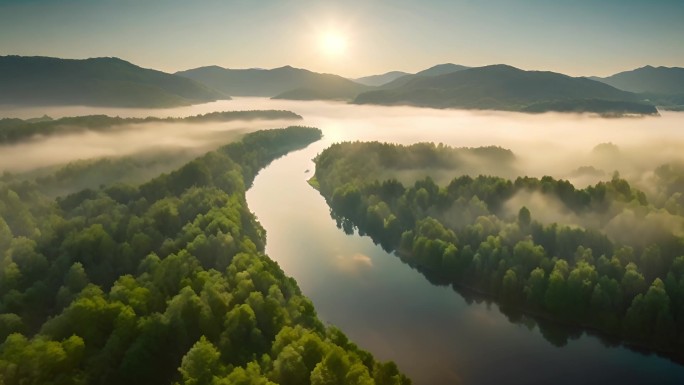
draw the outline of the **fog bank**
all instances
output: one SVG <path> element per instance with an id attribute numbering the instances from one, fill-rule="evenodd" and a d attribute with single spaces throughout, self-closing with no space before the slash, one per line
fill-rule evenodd
<path id="1" fill-rule="evenodd" d="M 234 140 L 244 133 L 269 128 L 286 127 L 293 124 L 293 121 L 281 120 L 252 120 L 209 123 L 150 123 L 123 125 L 107 131 L 89 131 L 44 137 L 35 137 L 28 141 L 10 145 L 0 145 L 0 172 L 24 172 L 40 168 L 59 165 L 82 159 L 94 159 L 106 157 L 116 157 L 146 155 L 150 153 L 176 153 L 191 158 L 202 154 Z M 87 113 L 104 113 L 98 110 Z"/>
<path id="2" fill-rule="evenodd" d="M 443 110 L 411 107 L 360 106 L 336 102 L 272 100 L 263 98 L 238 98 L 233 100 L 169 109 L 130 109 L 87 107 L 58 107 L 9 109 L 0 106 L 0 116 L 26 118 L 47 115 L 54 117 L 99 114 L 127 117 L 172 116 L 178 117 L 225 110 L 281 109 L 292 111 L 303 116 L 305 121 L 296 123 L 322 128 L 324 135 L 324 144 L 354 140 L 370 141 L 374 140 L 405 144 L 420 142 L 439 142 L 456 147 L 499 146 L 513 150 L 517 158 L 515 168 L 521 174 L 536 176 L 548 175 L 569 180 L 581 187 L 608 179 L 617 171 L 625 178 L 647 190 L 653 169 L 665 163 L 684 160 L 684 113 L 661 111 L 662 117 L 626 118 L 607 119 L 584 115 L 551 113 L 534 115 L 530 114 L 490 111 Z M 88 133 L 52 138 L 0 149 L 0 170 L 20 171 L 86 157 L 121 156 L 156 148 L 192 148 L 202 151 L 221 144 L 228 138 L 224 134 L 291 125 L 291 122 L 255 121 L 200 125 L 180 124 L 137 126 L 115 133 Z M 487 173 L 511 177 L 510 170 L 487 165 Z M 607 146 L 594 148 L 603 143 L 612 143 L 615 147 Z M 439 179 L 450 179 L 450 175 L 442 173 Z"/>
<path id="3" fill-rule="evenodd" d="M 646 188 L 653 169 L 665 163 L 684 161 L 684 112 L 661 111 L 661 117 L 626 118 L 603 118 L 587 115 L 554 113 L 540 114 L 529 114 L 494 111 L 446 110 L 396 106 L 387 107 L 350 105 L 338 102 L 306 102 L 252 98 L 241 98 L 223 103 L 231 109 L 286 109 L 304 116 L 304 124 L 322 128 L 327 143 L 346 141 L 380 141 L 404 144 L 420 142 L 436 142 L 458 147 L 498 146 L 512 150 L 517 158 L 515 167 L 521 174 L 540 177 L 546 175 L 570 180 L 579 187 L 610 179 L 615 171 L 641 188 Z M 511 177 L 509 169 L 488 167 L 491 174 Z M 605 146 L 596 147 L 604 143 L 612 143 L 617 151 L 601 151 Z"/>

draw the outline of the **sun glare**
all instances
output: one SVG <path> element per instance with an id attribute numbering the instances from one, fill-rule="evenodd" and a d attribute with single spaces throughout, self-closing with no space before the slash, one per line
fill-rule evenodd
<path id="1" fill-rule="evenodd" d="M 338 33 L 334 32 L 329 32 L 322 35 L 320 39 L 320 47 L 325 54 L 331 56 L 339 56 L 343 55 L 346 51 L 347 47 L 347 41 L 345 37 Z"/>

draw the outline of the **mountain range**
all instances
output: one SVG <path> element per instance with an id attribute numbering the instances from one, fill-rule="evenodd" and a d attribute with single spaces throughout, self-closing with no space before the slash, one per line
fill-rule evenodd
<path id="1" fill-rule="evenodd" d="M 364 85 L 371 86 L 381 86 L 404 76 L 412 74 L 406 72 L 400 71 L 391 71 L 386 73 L 377 75 L 372 75 L 354 79 L 352 79 L 353 81 Z"/>
<path id="2" fill-rule="evenodd" d="M 670 95 L 684 93 L 684 68 L 672 67 L 660 67 L 646 66 L 634 70 L 621 72 L 608 77 L 592 77 L 592 79 L 597 80 L 623 90 L 636 93 L 648 93 Z"/>
<path id="3" fill-rule="evenodd" d="M 654 104 L 665 109 L 684 109 L 684 68 L 653 67 L 649 66 L 603 78 L 572 77 L 548 71 L 526 71 L 506 65 L 495 65 L 472 68 L 451 63 L 440 64 L 412 74 L 400 71 L 368 76 L 354 80 L 331 74 L 318 73 L 288 66 L 271 69 L 229 69 L 216 66 L 201 67 L 171 74 L 143 68 L 117 58 L 98 58 L 79 60 L 38 57 L 0 56 L 0 104 L 21 105 L 80 105 L 138 107 L 168 107 L 208 102 L 238 96 L 253 96 L 300 100 L 342 100 L 359 104 L 410 105 L 438 108 L 494 109 L 529 112 L 559 111 L 588 112 L 611 115 L 632 114 L 657 114 Z"/>
<path id="4" fill-rule="evenodd" d="M 609 85 L 586 78 L 577 78 L 553 72 L 539 71 L 526 71 L 506 65 L 493 65 L 460 70 L 435 76 L 416 76 L 404 84 L 397 87 L 380 89 L 363 93 L 357 96 L 353 102 L 357 104 L 407 105 L 440 108 L 488 109 L 531 112 L 559 111 L 568 112 L 592 112 L 604 114 L 657 114 L 655 107 L 643 102 L 638 95 L 617 89 Z"/>
<path id="5" fill-rule="evenodd" d="M 470 68 L 468 67 L 451 63 L 443 63 L 418 72 L 414 74 L 401 71 L 393 71 L 378 75 L 374 75 L 353 79 L 355 82 L 370 86 L 386 88 L 393 88 L 405 84 L 413 78 L 423 76 L 436 76 Z"/>
<path id="6" fill-rule="evenodd" d="M 78 60 L 42 57 L 0 56 L 0 104 L 23 105 L 80 105 L 130 107 L 169 107 L 201 103 L 230 98 L 222 93 L 190 79 L 140 67 L 118 58 L 98 58 Z"/>
<path id="7" fill-rule="evenodd" d="M 316 73 L 308 70 L 288 66 L 272 69 L 228 69 L 216 66 L 209 66 L 179 72 L 175 74 L 200 82 L 231 96 L 255 96 L 302 100 L 319 99 L 351 99 L 360 93 L 371 88 L 337 75 Z"/>
<path id="8" fill-rule="evenodd" d="M 395 79 L 380 86 L 381 89 L 388 89 L 397 88 L 405 85 L 414 79 L 424 77 L 430 77 L 443 75 L 471 68 L 468 67 L 451 63 L 445 63 L 443 64 L 439 64 L 413 74 L 408 74 Z"/>
<path id="9" fill-rule="evenodd" d="M 647 66 L 633 70 L 622 72 L 611 76 L 602 78 L 598 77 L 592 77 L 592 79 L 597 80 L 623 90 L 640 94 L 643 98 L 647 99 L 653 103 L 667 109 L 684 109 L 684 68 L 672 67 L 658 67 Z"/>

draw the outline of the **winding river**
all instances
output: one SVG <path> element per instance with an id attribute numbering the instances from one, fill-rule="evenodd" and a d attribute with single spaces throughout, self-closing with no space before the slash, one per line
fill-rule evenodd
<path id="1" fill-rule="evenodd" d="M 508 317 L 494 304 L 463 296 L 449 287 L 432 285 L 424 276 L 374 244 L 370 238 L 346 234 L 337 227 L 322 196 L 305 182 L 314 172 L 313 158 L 331 143 L 346 140 L 375 140 L 409 144 L 425 140 L 457 146 L 497 145 L 512 149 L 518 157 L 519 167 L 526 175 L 566 177 L 579 184 L 594 183 L 570 172 L 575 168 L 591 164 L 603 169 L 607 178 L 616 169 L 635 180 L 648 181 L 650 171 L 663 162 L 684 158 L 684 113 L 665 113 L 659 118 L 629 119 L 601 119 L 571 115 L 530 115 L 487 112 L 446 111 L 413 108 L 352 106 L 340 103 L 280 101 L 256 98 L 238 98 L 234 100 L 165 110 L 117 109 L 77 107 L 0 110 L 0 116 L 34 117 L 46 114 L 55 117 L 101 113 L 122 116 L 184 116 L 214 111 L 256 109 L 286 109 L 304 115 L 304 124 L 322 128 L 324 140 L 275 161 L 258 175 L 247 195 L 249 205 L 267 231 L 267 252 L 313 301 L 320 317 L 343 330 L 354 342 L 383 360 L 392 360 L 419 385 L 464 384 L 684 384 L 684 366 L 653 354 L 642 354 L 620 346 L 610 346 L 596 337 L 550 325 L 541 328 L 533 321 L 524 317 Z M 621 157 L 608 159 L 592 154 L 592 147 L 605 142 L 615 143 L 621 149 Z M 24 153 L 38 156 L 51 146 L 50 142 L 35 141 Z M 179 134 L 158 129 L 151 144 L 165 143 Z M 263 128 L 263 124 L 244 123 L 245 130 Z M 215 129 L 234 129 L 230 124 Z M 136 135 L 129 140 L 141 141 Z"/>
<path id="2" fill-rule="evenodd" d="M 335 225 L 325 201 L 306 181 L 314 167 L 311 159 L 329 144 L 323 141 L 276 161 L 259 174 L 247 195 L 248 203 L 267 231 L 267 254 L 278 262 L 287 274 L 295 278 L 303 291 L 313 302 L 322 319 L 340 328 L 355 342 L 384 360 L 392 360 L 419 385 L 459 384 L 522 384 L 541 383 L 570 384 L 684 384 L 684 367 L 654 355 L 645 355 L 622 348 L 607 347 L 597 338 L 584 336 L 568 341 L 564 346 L 555 346 L 544 338 L 539 329 L 523 322 L 512 322 L 493 305 L 468 301 L 450 288 L 432 285 L 419 273 L 384 251 L 367 237 L 346 234 Z"/>
<path id="3" fill-rule="evenodd" d="M 324 140 L 275 161 L 258 175 L 247 196 L 249 205 L 267 231 L 267 254 L 278 262 L 287 274 L 295 278 L 303 291 L 313 301 L 321 319 L 342 329 L 351 339 L 383 360 L 392 360 L 419 385 L 462 384 L 523 384 L 544 383 L 569 384 L 684 384 L 684 367 L 659 356 L 639 353 L 622 347 L 608 346 L 598 338 L 548 325 L 541 331 L 534 321 L 524 318 L 511 320 L 499 310 L 497 305 L 466 298 L 449 287 L 434 286 L 422 275 L 373 243 L 369 237 L 347 235 L 337 227 L 322 196 L 306 182 L 314 170 L 313 158 L 331 143 L 342 140 L 368 139 L 379 134 L 369 135 L 351 124 L 347 132 L 342 121 L 327 122 L 322 119 L 315 124 L 324 131 Z M 415 132 L 391 131 L 389 127 L 383 132 L 389 142 L 416 142 Z M 436 140 L 441 135 L 432 133 Z"/>

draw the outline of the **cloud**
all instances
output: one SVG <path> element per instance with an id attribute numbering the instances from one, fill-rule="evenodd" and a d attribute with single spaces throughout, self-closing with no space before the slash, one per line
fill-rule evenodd
<path id="1" fill-rule="evenodd" d="M 351 273 L 355 274 L 373 267 L 372 259 L 368 256 L 363 254 L 358 253 L 351 255 L 338 255 L 334 257 L 333 262 L 334 266 L 339 270 L 347 273 Z"/>

